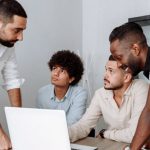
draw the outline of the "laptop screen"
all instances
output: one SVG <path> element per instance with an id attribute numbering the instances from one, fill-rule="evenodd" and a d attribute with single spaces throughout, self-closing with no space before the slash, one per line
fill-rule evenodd
<path id="1" fill-rule="evenodd" d="M 13 150 L 70 150 L 70 144 L 67 126 L 65 114 L 66 113 L 62 110 L 53 110 L 43 109 L 27 108 L 9 107 L 5 107 L 5 112 L 10 136 L 12 144 Z"/>

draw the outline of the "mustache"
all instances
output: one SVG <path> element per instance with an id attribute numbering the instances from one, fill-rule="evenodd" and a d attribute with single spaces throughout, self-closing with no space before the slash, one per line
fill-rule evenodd
<path id="1" fill-rule="evenodd" d="M 15 43 L 19 40 L 12 40 L 10 41 L 5 41 L 3 42 Z"/>
<path id="2" fill-rule="evenodd" d="M 9 40 L 11 41 L 7 40 L 4 40 L 0 39 L 0 42 L 5 43 L 9 43 L 7 42 L 12 43 L 13 42 L 14 43 L 18 41 L 19 40 Z"/>
<path id="3" fill-rule="evenodd" d="M 105 77 L 104 80 L 105 81 L 110 83 L 109 80 L 108 81 Z"/>

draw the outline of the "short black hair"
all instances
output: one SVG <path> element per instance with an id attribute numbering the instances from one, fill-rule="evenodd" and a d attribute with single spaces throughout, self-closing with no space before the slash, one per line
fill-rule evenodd
<path id="1" fill-rule="evenodd" d="M 70 85 L 74 85 L 78 83 L 80 80 L 83 74 L 84 69 L 83 64 L 79 56 L 73 52 L 72 52 L 69 50 L 60 50 L 62 51 L 58 51 L 54 54 L 53 55 L 50 60 L 49 59 L 48 65 L 51 71 L 54 66 L 58 65 L 64 68 L 68 73 L 70 78 L 72 77 L 76 78 L 70 83 Z"/>
<path id="2" fill-rule="evenodd" d="M 0 17 L 1 17 L 6 21 L 8 22 L 9 21 L 13 18 L 14 14 L 15 15 L 22 17 L 27 18 L 27 15 L 24 9 L 20 3 L 18 1 L 14 0 L 0 0 Z"/>
<path id="3" fill-rule="evenodd" d="M 112 55 L 110 55 L 108 60 L 111 61 L 116 61 Z"/>
<path id="4" fill-rule="evenodd" d="M 119 67 L 123 70 L 125 70 L 129 67 L 128 66 L 123 64 Z M 108 60 L 111 61 L 116 61 L 114 57 L 111 55 L 110 55 Z"/>
<path id="5" fill-rule="evenodd" d="M 121 40 L 126 40 L 132 44 L 135 44 L 132 42 L 139 42 L 137 43 L 142 44 L 140 45 L 144 47 L 146 46 L 147 48 L 147 41 L 145 35 L 144 35 L 142 27 L 138 24 L 133 22 L 130 22 L 126 23 L 113 29 L 113 30 L 110 35 L 109 38 L 110 43 L 111 43 L 116 40 L 119 39 L 117 40 L 123 41 Z"/>

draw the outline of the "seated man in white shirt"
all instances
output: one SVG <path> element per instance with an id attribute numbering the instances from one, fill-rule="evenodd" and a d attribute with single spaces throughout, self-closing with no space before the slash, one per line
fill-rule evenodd
<path id="1" fill-rule="evenodd" d="M 104 87 L 97 90 L 93 98 L 89 107 L 86 112 L 80 120 L 76 123 L 69 127 L 69 134 L 71 142 L 73 142 L 79 139 L 86 137 L 89 133 L 91 129 L 95 127 L 100 117 L 103 116 L 104 120 L 108 125 L 108 129 L 104 130 L 104 129 L 100 131 L 100 137 L 110 139 L 112 140 L 130 143 L 132 139 L 135 132 L 138 120 L 142 110 L 146 102 L 147 95 L 149 86 L 145 81 L 141 80 L 133 80 L 131 70 L 125 66 L 118 67 L 117 62 L 110 56 L 105 68 L 106 68 L 104 79 Z"/>

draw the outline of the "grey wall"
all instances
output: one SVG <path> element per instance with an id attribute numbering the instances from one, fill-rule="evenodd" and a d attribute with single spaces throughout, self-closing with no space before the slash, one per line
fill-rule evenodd
<path id="1" fill-rule="evenodd" d="M 18 42 L 16 45 L 16 52 L 18 63 L 19 69 L 22 77 L 23 77 L 27 80 L 22 87 L 23 107 L 35 107 L 35 99 L 38 89 L 42 86 L 49 83 L 49 73 L 50 73 L 48 68 L 47 63 L 50 57 L 54 51 L 64 49 L 70 49 L 76 51 L 81 51 L 82 45 L 82 0 L 39 0 L 33 1 L 23 0 L 19 0 L 26 10 L 28 15 L 28 22 L 26 31 L 24 33 L 24 38 L 23 42 Z M 4 126 L 6 126 L 4 114 L 3 109 L 2 111 L 3 106 L 9 105 L 8 99 L 6 93 L 0 89 L 1 104 L 0 115 L 0 119 Z"/>

